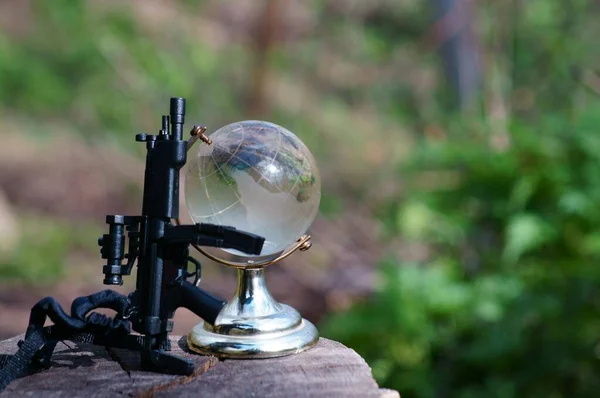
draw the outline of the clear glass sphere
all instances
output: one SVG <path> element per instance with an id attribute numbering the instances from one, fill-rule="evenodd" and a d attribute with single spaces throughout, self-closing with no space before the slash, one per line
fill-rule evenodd
<path id="1" fill-rule="evenodd" d="M 300 139 L 290 131 L 272 123 L 261 121 L 243 121 L 225 126 L 209 135 L 212 145 L 196 144 L 195 149 L 188 154 L 185 194 L 186 202 L 191 218 L 197 223 L 208 223 L 232 226 L 238 229 L 265 237 L 265 243 L 259 257 L 269 256 L 275 257 L 302 236 L 313 222 L 318 211 L 321 195 L 321 184 L 319 172 L 312 154 Z M 254 257 L 235 250 L 225 250 L 230 253 L 250 259 Z"/>

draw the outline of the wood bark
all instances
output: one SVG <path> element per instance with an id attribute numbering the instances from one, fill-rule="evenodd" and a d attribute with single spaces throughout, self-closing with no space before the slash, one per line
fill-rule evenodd
<path id="1" fill-rule="evenodd" d="M 352 350 L 339 343 L 321 338 L 317 346 L 305 352 L 287 357 L 257 360 L 220 360 L 214 357 L 197 355 L 189 352 L 184 338 L 172 336 L 173 353 L 192 359 L 198 367 L 192 376 L 178 376 L 142 371 L 139 362 L 139 353 L 120 349 L 107 349 L 103 347 L 66 342 L 58 344 L 50 368 L 19 378 L 9 385 L 0 397 L 34 396 L 39 397 L 103 397 L 126 396 L 135 397 L 190 396 L 224 397 L 358 397 L 399 398 L 399 394 L 394 390 L 379 389 L 366 362 Z M 24 337 L 22 335 L 0 342 L 0 355 L 10 355 L 17 351 L 17 342 Z"/>

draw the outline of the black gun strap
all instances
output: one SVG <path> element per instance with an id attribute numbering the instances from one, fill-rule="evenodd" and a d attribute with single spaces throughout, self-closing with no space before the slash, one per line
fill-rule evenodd
<path id="1" fill-rule="evenodd" d="M 92 295 L 78 298 L 72 303 L 71 316 L 67 315 L 55 299 L 48 297 L 43 299 L 32 308 L 25 339 L 19 342 L 19 350 L 12 356 L 8 355 L 0 356 L 0 392 L 4 390 L 12 381 L 24 373 L 27 368 L 35 366 L 48 366 L 54 349 L 59 341 L 67 340 L 79 343 L 92 344 L 137 350 L 141 350 L 144 345 L 143 336 L 130 335 L 130 323 L 123 318 L 131 312 L 131 303 L 128 297 L 110 290 L 105 290 Z M 117 316 L 113 318 L 94 312 L 87 314 L 92 310 L 97 308 L 108 308 L 117 311 Z M 43 326 L 48 317 L 55 325 L 46 327 Z"/>
<path id="2" fill-rule="evenodd" d="M 16 354 L 11 357 L 4 357 L 8 358 L 7 362 L 0 371 L 0 391 L 2 391 L 28 367 L 34 356 L 46 342 L 46 338 L 42 330 L 36 330 L 24 341 L 20 342 L 20 347 Z"/>

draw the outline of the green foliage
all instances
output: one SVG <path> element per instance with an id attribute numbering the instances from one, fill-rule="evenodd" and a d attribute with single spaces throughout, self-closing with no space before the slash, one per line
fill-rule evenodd
<path id="1" fill-rule="evenodd" d="M 409 166 L 401 171 L 412 188 L 406 201 L 391 205 L 398 217 L 387 226 L 408 240 L 428 243 L 431 260 L 419 265 L 408 264 L 389 258 L 382 265 L 383 284 L 374 298 L 344 314 L 332 317 L 325 326 L 325 333 L 354 347 L 372 364 L 376 377 L 385 385 L 398 389 L 405 396 L 509 397 L 594 396 L 600 389 L 600 208 L 593 204 L 600 203 L 600 138 L 590 130 L 598 120 L 599 109 L 591 107 L 579 117 L 568 122 L 544 123 L 543 135 L 535 126 L 515 122 L 511 128 L 512 146 L 506 151 L 494 150 L 475 139 L 456 133 L 452 142 L 424 146 Z M 417 188 L 424 175 L 454 172 L 453 187 L 431 191 Z"/>
<path id="2" fill-rule="evenodd" d="M 380 293 L 371 302 L 358 306 L 351 313 L 332 318 L 324 327 L 324 332 L 335 336 L 348 343 L 368 360 L 372 367 L 375 377 L 383 384 L 397 389 L 408 395 L 433 396 L 450 388 L 449 382 L 464 372 L 462 368 L 452 369 L 459 358 L 467 362 L 477 362 L 480 352 L 474 347 L 464 352 L 460 341 L 478 328 L 490 328 L 500 320 L 506 317 L 506 309 L 522 292 L 522 286 L 517 277 L 508 275 L 486 275 L 473 284 L 463 279 L 458 267 L 449 260 L 441 260 L 429 266 L 408 265 L 398 268 L 394 260 L 388 260 L 383 263 L 382 276 L 384 284 Z M 498 341 L 495 345 L 511 343 Z M 504 347 L 495 347 L 496 352 Z"/>
<path id="3" fill-rule="evenodd" d="M 44 218 L 45 217 L 21 217 L 20 233 L 21 233 L 19 244 L 8 256 L 0 259 L 0 279 L 11 280 L 19 280 L 25 282 L 37 284 L 49 284 L 58 280 L 62 277 L 70 255 L 74 252 L 97 252 L 96 240 L 100 233 L 97 227 L 91 227 L 85 224 L 71 225 L 61 220 Z M 80 267 L 84 264 L 76 264 Z"/>
<path id="4" fill-rule="evenodd" d="M 392 256 L 381 263 L 380 277 L 382 282 L 374 296 L 345 312 L 330 316 L 321 329 L 324 335 L 337 339 L 356 349 L 369 362 L 380 384 L 399 390 L 403 397 L 596 397 L 600 387 L 600 206 L 600 137 L 597 132 L 600 121 L 600 102 L 579 79 L 586 69 L 598 64 L 598 54 L 593 36 L 598 34 L 589 1 L 565 2 L 551 0 L 526 2 L 508 12 L 511 27 L 500 32 L 493 29 L 507 2 L 489 5 L 482 26 L 500 51 L 494 53 L 495 61 L 510 67 L 496 71 L 512 86 L 499 92 L 508 108 L 514 111 L 505 118 L 509 148 L 501 150 L 494 146 L 490 120 L 480 120 L 471 114 L 468 120 L 435 107 L 418 115 L 438 118 L 448 138 L 442 141 L 422 143 L 397 173 L 404 186 L 404 198 L 380 206 L 380 217 L 389 237 L 429 247 L 428 259 L 417 264 Z"/>
<path id="5" fill-rule="evenodd" d="M 239 63 L 239 49 L 234 46 L 218 55 L 203 42 L 192 40 L 190 36 L 171 37 L 176 33 L 148 32 L 132 15 L 132 11 L 126 3 L 96 8 L 84 0 L 59 0 L 52 2 L 38 0 L 33 2 L 30 34 L 16 40 L 7 35 L 0 34 L 0 105 L 4 108 L 24 113 L 28 119 L 47 120 L 62 115 L 73 129 L 82 133 L 86 139 L 113 137 L 123 137 L 121 144 L 131 145 L 131 130 L 136 129 L 158 129 L 160 118 L 148 119 L 145 115 L 154 115 L 165 107 L 165 98 L 174 95 L 195 98 L 188 112 L 192 115 L 201 108 L 205 123 L 213 123 L 224 114 L 235 115 L 239 101 L 234 90 L 224 88 L 220 81 L 234 81 L 235 68 L 220 68 L 223 62 Z M 199 89 L 214 94 L 210 96 L 196 94 Z"/>

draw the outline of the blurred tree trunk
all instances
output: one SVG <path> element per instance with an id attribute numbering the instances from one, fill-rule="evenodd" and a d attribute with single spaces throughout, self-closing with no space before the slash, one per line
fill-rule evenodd
<path id="1" fill-rule="evenodd" d="M 251 79 L 250 87 L 247 99 L 247 111 L 250 116 L 256 118 L 260 118 L 268 113 L 268 108 L 267 89 L 270 65 L 269 58 L 272 49 L 276 42 L 277 34 L 281 12 L 281 0 L 265 0 L 263 9 L 256 19 L 253 34 L 252 55 L 253 59 Z"/>
<path id="2" fill-rule="evenodd" d="M 481 67 L 479 54 L 473 29 L 473 4 L 471 0 L 432 0 L 436 21 L 432 29 L 435 41 L 439 50 L 447 80 L 455 95 L 457 105 L 462 109 L 468 107 L 479 94 L 481 86 Z"/>

